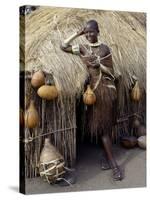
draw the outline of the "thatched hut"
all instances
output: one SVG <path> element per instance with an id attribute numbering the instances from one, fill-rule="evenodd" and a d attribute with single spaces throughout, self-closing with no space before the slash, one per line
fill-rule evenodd
<path id="1" fill-rule="evenodd" d="M 144 122 L 145 120 L 145 105 L 146 83 L 146 17 L 144 13 L 122 12 L 66 8 L 40 7 L 26 16 L 20 16 L 20 70 L 25 72 L 25 87 L 26 109 L 29 100 L 34 99 L 39 113 L 40 119 L 39 126 L 33 130 L 29 130 L 26 128 L 24 132 L 25 146 L 26 176 L 33 177 L 38 175 L 38 168 L 39 157 L 44 137 L 50 137 L 52 142 L 59 150 L 65 158 L 67 165 L 72 166 L 76 159 L 76 130 L 77 126 L 76 117 L 76 103 L 83 94 L 84 82 L 88 74 L 86 68 L 83 64 L 78 56 L 67 54 L 60 50 L 60 42 L 74 32 L 82 28 L 86 21 L 90 19 L 94 19 L 98 21 L 100 29 L 100 40 L 105 43 L 112 49 L 113 55 L 113 60 L 116 76 L 121 75 L 118 90 L 118 124 L 114 127 L 113 138 L 115 141 L 122 134 L 131 134 L 128 129 L 129 123 L 129 118 L 132 114 L 137 113 L 141 115 Z M 41 100 L 37 95 L 36 90 L 33 89 L 30 83 L 30 77 L 35 70 L 42 69 L 46 74 L 48 80 L 52 78 L 59 92 L 59 97 L 53 101 L 49 101 Z M 130 91 L 134 83 L 135 76 L 138 80 L 144 96 L 138 105 L 133 105 L 130 98 Z M 84 36 L 82 36 L 73 42 L 82 43 L 86 42 Z"/>

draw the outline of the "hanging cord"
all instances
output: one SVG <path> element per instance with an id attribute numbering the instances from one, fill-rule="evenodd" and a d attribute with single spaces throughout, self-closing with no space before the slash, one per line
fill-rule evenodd
<path id="1" fill-rule="evenodd" d="M 32 142 L 34 140 L 40 138 L 38 137 L 43 137 L 44 136 L 53 134 L 58 132 L 62 132 L 68 130 L 75 129 L 78 127 L 71 127 L 69 128 L 61 129 L 51 132 L 50 132 L 43 134 L 33 137 L 30 137 L 26 138 L 23 140 L 22 141 L 27 144 L 28 143 Z"/>
<path id="2" fill-rule="evenodd" d="M 97 80 L 93 89 L 93 92 L 96 90 L 99 84 L 102 77 L 102 73 L 100 69 L 98 80 Z"/>
<path id="3" fill-rule="evenodd" d="M 66 179 L 62 177 L 63 178 L 57 178 L 57 182 L 58 181 L 64 180 L 67 184 L 68 182 L 69 186 L 72 186 L 72 184 Z"/>
<path id="4" fill-rule="evenodd" d="M 73 186 L 70 182 L 63 177 L 59 178 L 57 178 L 58 182 L 60 180 L 64 180 L 65 182 L 69 184 L 69 186 Z M 75 170 L 76 169 L 65 167 L 64 165 L 64 169 L 67 171 L 74 172 Z"/>

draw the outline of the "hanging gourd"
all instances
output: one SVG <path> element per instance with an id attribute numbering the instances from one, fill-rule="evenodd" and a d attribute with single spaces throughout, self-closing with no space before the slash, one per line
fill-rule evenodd
<path id="1" fill-rule="evenodd" d="M 45 141 L 44 146 L 41 152 L 40 159 L 39 168 L 40 176 L 45 179 L 48 183 L 53 183 L 65 173 L 64 166 L 64 159 L 63 157 L 58 151 L 50 142 L 48 138 L 46 138 Z"/>
<path id="2" fill-rule="evenodd" d="M 31 100 L 29 107 L 25 113 L 25 126 L 29 128 L 34 128 L 38 125 L 39 119 L 38 113 L 35 107 L 34 102 L 35 101 Z"/>
<path id="3" fill-rule="evenodd" d="M 58 93 L 57 88 L 53 85 L 45 85 L 41 86 L 38 90 L 37 93 L 42 99 L 48 100 L 52 100 L 58 97 Z"/>
<path id="4" fill-rule="evenodd" d="M 136 117 L 133 121 L 132 126 L 134 128 L 138 128 L 140 125 L 141 124 L 139 119 L 137 118 Z"/>
<path id="5" fill-rule="evenodd" d="M 93 91 L 90 86 L 91 85 L 87 85 L 87 89 L 83 95 L 83 102 L 87 105 L 93 105 L 96 101 L 96 97 Z"/>
<path id="6" fill-rule="evenodd" d="M 35 72 L 32 77 L 31 81 L 31 85 L 35 88 L 39 88 L 41 86 L 45 84 L 45 77 L 43 72 L 41 71 L 43 70 L 38 70 L 40 71 Z"/>
<path id="7" fill-rule="evenodd" d="M 141 93 L 141 89 L 140 89 L 138 81 L 137 80 L 131 92 L 131 99 L 136 102 L 140 101 L 142 94 Z"/>

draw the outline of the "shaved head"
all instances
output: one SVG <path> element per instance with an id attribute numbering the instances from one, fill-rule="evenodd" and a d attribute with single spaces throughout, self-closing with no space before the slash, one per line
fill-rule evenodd
<path id="1" fill-rule="evenodd" d="M 89 20 L 86 24 L 85 28 L 85 32 L 87 32 L 93 30 L 97 31 L 99 34 L 99 29 L 98 24 L 96 20 Z"/>

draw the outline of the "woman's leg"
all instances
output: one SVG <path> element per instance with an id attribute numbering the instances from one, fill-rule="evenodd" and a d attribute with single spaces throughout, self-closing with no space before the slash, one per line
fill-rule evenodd
<path id="1" fill-rule="evenodd" d="M 110 164 L 113 171 L 113 176 L 114 180 L 121 180 L 123 179 L 123 175 L 122 171 L 119 166 L 118 166 L 113 154 L 112 149 L 112 144 L 109 136 L 107 135 L 103 135 L 102 137 L 102 141 L 104 148 L 105 151 L 108 159 L 108 161 Z"/>
<path id="2" fill-rule="evenodd" d="M 103 170 L 107 170 L 111 169 L 111 167 L 107 157 L 106 158 L 106 154 L 104 150 L 102 148 L 102 153 L 100 161 L 102 171 Z"/>

